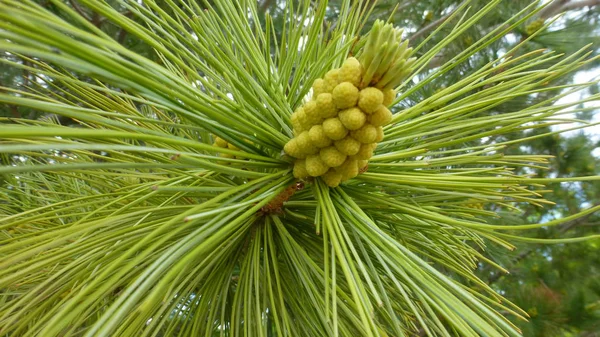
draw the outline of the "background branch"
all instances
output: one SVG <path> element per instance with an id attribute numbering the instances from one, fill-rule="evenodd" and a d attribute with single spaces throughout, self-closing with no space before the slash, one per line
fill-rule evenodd
<path id="1" fill-rule="evenodd" d="M 454 14 L 454 12 L 464 4 L 464 2 L 462 2 L 453 10 L 447 14 L 435 21 L 431 23 L 419 30 L 409 37 L 410 38 L 408 39 L 413 41 L 436 29 L 437 27 L 443 23 Z"/>
<path id="2" fill-rule="evenodd" d="M 568 231 L 586 223 L 589 218 L 596 214 L 594 213 L 589 213 L 589 214 L 573 220 L 562 225 L 558 231 L 560 237 L 561 236 Z M 534 252 L 534 249 L 530 249 L 525 251 L 517 256 L 514 260 L 513 267 Z M 507 273 L 501 273 L 499 272 L 488 279 L 488 285 L 491 285 L 503 277 L 507 275 L 511 274 L 511 272 Z M 600 203 L 593 206 L 591 207 L 597 207 Z"/>
<path id="3" fill-rule="evenodd" d="M 88 16 L 77 2 L 78 1 L 73 0 L 69 0 L 69 2 L 73 8 L 76 12 L 87 20 L 91 22 L 92 20 L 92 18 Z"/>
<path id="4" fill-rule="evenodd" d="M 559 0 L 555 0 L 554 2 L 545 8 L 539 13 L 539 17 L 545 19 L 567 11 L 579 9 L 586 7 L 592 7 L 600 4 L 600 0 L 585 0 L 579 1 Z"/>

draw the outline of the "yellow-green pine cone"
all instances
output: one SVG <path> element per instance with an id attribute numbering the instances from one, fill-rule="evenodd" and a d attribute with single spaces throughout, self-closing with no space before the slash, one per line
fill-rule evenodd
<path id="1" fill-rule="evenodd" d="M 359 61 L 355 57 L 351 57 L 346 59 L 340 70 L 338 74 L 338 78 L 339 82 L 348 82 L 352 83 L 355 87 L 359 86 L 361 81 L 362 67 Z"/>
<path id="2" fill-rule="evenodd" d="M 348 158 L 343 164 L 336 168 L 336 171 L 340 173 L 342 177 L 342 181 L 344 181 L 348 180 L 357 176 L 359 172 L 357 165 L 357 160 Z"/>
<path id="3" fill-rule="evenodd" d="M 219 153 L 219 157 L 229 159 L 235 159 L 235 156 L 231 154 L 225 153 Z M 217 163 L 221 165 L 229 165 L 232 163 L 228 161 L 218 161 Z"/>
<path id="4" fill-rule="evenodd" d="M 239 151 L 240 149 L 234 145 L 230 143 L 228 143 L 227 146 L 227 148 L 232 150 Z"/>
<path id="5" fill-rule="evenodd" d="M 293 173 L 294 177 L 298 179 L 303 179 L 309 176 L 309 175 L 306 168 L 306 162 L 303 158 L 302 160 L 296 160 L 294 164 Z"/>
<path id="6" fill-rule="evenodd" d="M 297 117 L 298 122 L 300 123 L 300 128 L 297 130 L 301 130 L 300 132 L 304 131 L 305 130 L 309 130 L 312 125 L 307 117 L 305 110 L 301 107 L 296 111 Z"/>
<path id="7" fill-rule="evenodd" d="M 377 143 L 372 143 L 368 144 L 362 144 L 360 149 L 359 150 L 356 154 L 352 156 L 353 159 L 362 160 L 366 160 L 370 159 L 373 155 L 373 153 L 377 145 Z"/>
<path id="8" fill-rule="evenodd" d="M 392 89 L 385 89 L 387 90 L 383 90 L 384 97 L 383 102 L 383 104 L 387 107 L 388 107 L 392 104 L 396 97 L 396 91 Z"/>
<path id="9" fill-rule="evenodd" d="M 473 37 L 471 36 L 467 36 L 462 39 L 464 40 L 462 40 L 465 45 L 470 46 L 472 45 L 474 41 L 473 42 Z"/>
<path id="10" fill-rule="evenodd" d="M 318 112 L 320 113 L 320 117 L 324 119 L 334 117 L 337 115 L 337 110 L 333 100 L 332 94 L 328 93 L 322 93 L 316 98 Z"/>
<path id="11" fill-rule="evenodd" d="M 358 160 L 357 163 L 357 167 L 359 171 L 363 170 L 367 167 L 368 163 L 368 160 Z"/>
<path id="12" fill-rule="evenodd" d="M 309 135 L 309 131 L 304 131 L 296 137 L 296 141 L 299 151 L 306 154 L 315 154 L 319 151 L 317 147 L 313 145 L 311 139 Z"/>
<path id="13" fill-rule="evenodd" d="M 320 148 L 326 147 L 331 145 L 332 144 L 332 140 L 326 134 L 322 125 L 313 125 L 309 131 L 309 136 L 312 143 L 314 145 Z"/>
<path id="14" fill-rule="evenodd" d="M 527 27 L 526 25 L 525 30 L 527 35 L 532 35 L 542 28 L 544 24 L 545 20 L 546 19 L 541 18 L 531 22 Z"/>
<path id="15" fill-rule="evenodd" d="M 377 131 L 376 127 L 368 123 L 364 125 L 364 126 L 357 130 L 355 130 L 351 132 L 351 136 L 355 139 L 364 144 L 373 143 L 377 137 Z"/>
<path id="16" fill-rule="evenodd" d="M 347 155 L 341 152 L 334 146 L 330 146 L 320 150 L 320 155 L 321 159 L 327 166 L 332 167 L 336 167 L 341 165 L 346 159 Z"/>
<path id="17" fill-rule="evenodd" d="M 383 127 L 379 126 L 380 127 L 376 127 L 377 133 L 377 135 L 375 141 L 376 143 L 381 142 L 384 138 L 384 136 Z"/>
<path id="18" fill-rule="evenodd" d="M 217 136 L 216 138 L 215 136 L 215 140 L 213 145 L 223 148 L 226 148 L 228 143 L 223 139 Z"/>
<path id="19" fill-rule="evenodd" d="M 325 133 L 330 139 L 335 140 L 339 140 L 343 138 L 348 134 L 348 130 L 344 126 L 340 119 L 336 117 L 326 119 L 323 123 L 323 129 Z"/>
<path id="20" fill-rule="evenodd" d="M 368 87 L 360 91 L 359 96 L 358 105 L 364 112 L 369 114 L 373 112 L 382 104 L 383 104 L 383 100 L 384 96 L 382 91 L 374 87 Z"/>
<path id="21" fill-rule="evenodd" d="M 346 136 L 346 137 L 340 140 L 334 142 L 334 146 L 342 153 L 348 155 L 354 155 L 360 150 L 361 144 L 360 142 L 349 136 Z"/>
<path id="22" fill-rule="evenodd" d="M 303 105 L 303 109 L 305 113 L 305 118 L 306 124 L 304 129 L 309 130 L 311 126 L 318 124 L 320 124 L 322 120 L 317 104 L 315 101 L 308 101 Z"/>
<path id="23" fill-rule="evenodd" d="M 315 177 L 321 176 L 329 170 L 329 166 L 328 166 L 322 161 L 320 156 L 317 154 L 313 155 L 311 155 L 307 157 L 305 162 L 306 170 L 310 176 Z"/>
<path id="24" fill-rule="evenodd" d="M 312 86 L 313 92 L 312 96 L 315 101 L 319 94 L 328 92 L 327 91 L 326 83 L 323 79 L 319 78 L 314 81 Z"/>
<path id="25" fill-rule="evenodd" d="M 359 91 L 356 86 L 349 82 L 342 82 L 334 88 L 332 93 L 333 101 L 338 109 L 344 109 L 356 106 L 357 102 L 359 98 Z"/>
<path id="26" fill-rule="evenodd" d="M 300 122 L 298 115 L 298 110 L 303 109 L 300 107 L 293 113 L 292 114 L 290 118 L 293 130 L 295 134 L 298 134 L 304 131 L 302 124 Z"/>
<path id="27" fill-rule="evenodd" d="M 341 182 L 342 178 L 342 174 L 338 172 L 333 169 L 329 169 L 322 177 L 323 181 L 330 187 L 337 187 Z"/>
<path id="28" fill-rule="evenodd" d="M 390 110 L 386 107 L 384 105 L 380 105 L 369 117 L 369 123 L 377 127 L 386 125 L 390 123 L 392 119 L 392 114 Z"/>
<path id="29" fill-rule="evenodd" d="M 339 69 L 333 69 L 329 71 L 328 71 L 324 77 L 325 85 L 326 92 L 327 92 L 331 93 L 335 87 L 339 84 L 338 76 L 339 72 Z"/>
<path id="30" fill-rule="evenodd" d="M 368 117 L 359 109 L 355 107 L 341 111 L 339 114 L 339 118 L 346 129 L 350 130 L 356 130 L 361 128 L 365 123 Z"/>
<path id="31" fill-rule="evenodd" d="M 302 151 L 300 149 L 297 142 L 297 138 L 293 138 L 285 144 L 284 148 L 284 152 L 289 155 L 296 158 L 305 158 L 306 154 Z"/>

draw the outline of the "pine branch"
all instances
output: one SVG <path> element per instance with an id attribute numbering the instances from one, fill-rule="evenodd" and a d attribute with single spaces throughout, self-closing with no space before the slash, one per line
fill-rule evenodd
<path id="1" fill-rule="evenodd" d="M 458 5 L 455 9 L 450 12 L 437 20 L 424 27 L 408 38 L 413 41 L 427 34 L 436 28 L 443 23 L 454 14 L 455 11 L 463 5 L 466 1 L 463 1 L 462 3 Z"/>
<path id="2" fill-rule="evenodd" d="M 69 2 L 73 8 L 76 12 L 87 20 L 91 22 L 92 20 L 83 10 L 79 4 L 74 0 L 70 0 Z"/>
<path id="3" fill-rule="evenodd" d="M 272 0 L 265 0 L 260 7 L 260 12 L 265 12 L 270 6 L 272 2 Z"/>
<path id="4" fill-rule="evenodd" d="M 600 0 L 586 0 L 580 1 L 558 0 L 549 5 L 538 13 L 537 16 L 545 19 L 568 11 L 580 9 L 586 7 L 592 7 L 600 4 Z M 418 31 L 409 38 L 413 40 L 434 29 L 441 24 L 448 18 L 445 16 Z M 428 65 L 428 69 L 438 68 L 446 62 L 446 57 L 442 54 L 435 56 Z M 524 38 L 521 38 L 518 43 L 523 42 Z M 499 28 L 497 27 L 492 27 L 492 30 Z M 502 28 L 508 28 L 507 24 Z M 513 33 L 508 31 L 507 35 Z M 453 14 L 451 13 L 447 15 Z"/>
<path id="5" fill-rule="evenodd" d="M 600 0 L 589 0 L 577 1 L 559 0 L 554 2 L 539 13 L 540 18 L 549 18 L 558 14 L 569 11 L 579 9 L 586 7 L 592 7 L 600 4 Z"/>
<path id="6" fill-rule="evenodd" d="M 538 13 L 539 16 L 543 18 L 547 18 L 553 16 L 553 13 L 557 13 L 559 8 L 566 4 L 570 2 L 570 0 L 555 0 L 549 5 Z"/>

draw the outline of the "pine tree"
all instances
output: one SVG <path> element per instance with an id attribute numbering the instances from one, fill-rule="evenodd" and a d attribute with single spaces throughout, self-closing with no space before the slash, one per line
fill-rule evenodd
<path id="1" fill-rule="evenodd" d="M 410 336 L 415 334 L 477 336 L 519 335 L 518 329 L 504 315 L 523 318 L 536 313 L 503 300 L 473 272 L 480 262 L 504 270 L 487 257 L 488 252 L 520 242 L 557 243 L 580 241 L 586 237 L 542 238 L 535 231 L 568 225 L 591 217 L 600 206 L 563 211 L 564 217 L 540 224 L 516 224 L 521 215 L 516 205 L 548 204 L 541 196 L 544 183 L 596 182 L 592 169 L 569 172 L 569 178 L 531 177 L 529 172 L 548 164 L 545 148 L 516 153 L 524 131 L 536 142 L 554 137 L 549 124 L 572 121 L 559 115 L 568 107 L 586 113 L 582 100 L 561 106 L 552 105 L 566 91 L 585 91 L 590 84 L 569 84 L 570 75 L 593 64 L 587 48 L 566 51 L 564 56 L 524 43 L 497 54 L 508 31 L 523 30 L 523 43 L 542 36 L 546 26 L 530 26 L 558 9 L 530 7 L 499 20 L 494 13 L 514 10 L 503 1 L 463 3 L 447 13 L 433 10 L 424 19 L 411 42 L 414 65 L 405 69 L 408 78 L 395 87 L 399 93 L 391 108 L 393 116 L 365 171 L 331 189 L 326 178 L 295 179 L 292 173 L 293 157 L 281 150 L 294 136 L 291 113 L 311 102 L 313 83 L 355 55 L 365 66 L 372 57 L 386 55 L 380 45 L 368 44 L 377 22 L 390 7 L 345 1 L 338 4 L 281 2 L 262 4 L 272 14 L 262 15 L 254 2 L 118 1 L 111 3 L 83 0 L 69 6 L 62 2 L 0 1 L 0 49 L 10 53 L 2 62 L 36 77 L 25 89 L 4 88 L 0 101 L 18 110 L 44 112 L 40 119 L 4 118 L 0 131 L 2 192 L 0 235 L 0 332 L 22 336 L 67 336 L 324 335 Z M 542 285 L 525 294 L 564 303 L 551 288 Z M 397 26 L 407 26 L 411 16 L 399 17 L 400 10 L 389 15 Z M 573 312 L 586 302 L 573 297 Z M 590 145 L 580 139 L 568 149 Z M 130 37 L 138 46 L 120 44 Z M 98 27 L 110 21 L 109 33 Z"/>

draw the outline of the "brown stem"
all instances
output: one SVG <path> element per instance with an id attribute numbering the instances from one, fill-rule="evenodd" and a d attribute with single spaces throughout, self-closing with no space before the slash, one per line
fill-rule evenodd
<path id="1" fill-rule="evenodd" d="M 26 90 L 29 86 L 30 84 L 30 74 L 28 68 L 30 65 L 31 67 L 31 63 L 28 59 L 24 59 L 23 62 L 23 63 L 26 67 L 23 68 L 23 73 L 22 75 L 23 79 L 23 83 L 22 87 L 25 88 L 22 90 Z"/>
<path id="2" fill-rule="evenodd" d="M 97 27 L 98 27 L 99 29 L 103 22 L 102 18 L 98 13 L 94 12 L 93 15 L 93 16 L 90 22 Z"/>
<path id="3" fill-rule="evenodd" d="M 77 2 L 78 1 L 73 0 L 69 0 L 69 2 L 76 12 L 87 20 L 90 21 L 93 19 L 88 16 Z"/>
<path id="4" fill-rule="evenodd" d="M 265 12 L 270 6 L 272 2 L 272 0 L 265 0 L 261 6 L 260 5 L 259 11 L 261 12 Z"/>
<path id="5" fill-rule="evenodd" d="M 122 44 L 123 44 L 124 41 L 127 34 L 127 32 L 122 26 L 119 31 L 119 33 L 117 37 L 117 41 Z M 134 14 L 130 11 L 125 11 L 127 12 L 125 12 L 121 14 L 127 17 L 130 18 Z"/>
<path id="6" fill-rule="evenodd" d="M 120 44 L 123 44 L 125 38 L 127 34 L 127 31 L 125 29 L 121 28 L 118 35 L 117 40 Z"/>
<path id="7" fill-rule="evenodd" d="M 18 118 L 22 118 L 22 116 L 19 110 L 17 105 L 10 105 L 10 112 L 13 117 Z"/>

